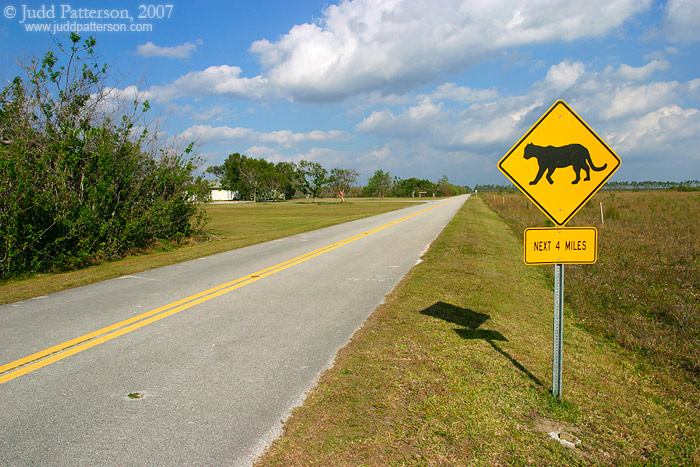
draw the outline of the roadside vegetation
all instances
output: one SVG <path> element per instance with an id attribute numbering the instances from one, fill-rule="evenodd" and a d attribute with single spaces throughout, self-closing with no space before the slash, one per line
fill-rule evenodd
<path id="1" fill-rule="evenodd" d="M 136 249 L 148 248 L 157 242 L 178 242 L 190 237 L 201 229 L 203 220 L 200 200 L 208 194 L 208 186 L 202 178 L 195 175 L 198 159 L 190 146 L 179 148 L 159 139 L 157 129 L 150 127 L 145 115 L 149 107 L 148 102 L 126 102 L 115 97 L 116 92 L 104 84 L 108 78 L 106 66 L 99 65 L 95 57 L 95 39 L 83 40 L 72 32 L 69 47 L 47 52 L 41 59 L 27 59 L 22 65 L 24 73 L 11 80 L 0 93 L 0 279 L 31 273 L 80 268 L 101 260 L 119 258 Z"/>
<path id="2" fill-rule="evenodd" d="M 333 199 L 320 199 L 317 204 L 305 199 L 276 203 L 207 204 L 205 214 L 208 220 L 205 230 L 184 244 L 174 244 L 167 242 L 153 244 L 150 248 L 118 260 L 100 263 L 79 270 L 38 274 L 27 277 L 18 277 L 0 280 L 0 305 L 39 296 L 58 291 L 193 259 L 242 247 L 387 212 L 414 204 L 411 200 L 398 200 L 391 202 L 379 202 L 375 200 L 356 200 L 342 204 Z"/>
<path id="3" fill-rule="evenodd" d="M 700 386 L 700 236 L 697 229 L 700 216 L 700 191 L 623 191 L 598 193 L 574 218 L 568 226 L 593 226 L 599 230 L 598 261 L 595 265 L 571 265 L 565 267 L 565 299 L 581 325 L 596 335 L 637 353 L 655 364 L 680 370 L 679 377 L 688 378 Z M 521 237 L 526 227 L 545 226 L 547 219 L 523 194 L 488 194 L 481 195 L 512 227 L 515 234 Z M 552 277 L 553 271 L 546 267 L 545 273 Z"/>
<path id="4" fill-rule="evenodd" d="M 426 254 L 337 356 L 334 367 L 325 372 L 307 398 L 284 425 L 284 433 L 258 461 L 256 466 L 443 466 L 466 465 L 630 465 L 691 466 L 700 464 L 700 386 L 676 366 L 657 365 L 642 355 L 588 330 L 576 307 L 568 303 L 564 325 L 563 399 L 551 397 L 553 287 L 545 266 L 526 266 L 522 259 L 522 233 L 514 233 L 503 220 L 486 205 L 482 196 L 470 198 Z M 574 449 L 560 444 L 549 433 L 580 442 Z M 614 259 L 615 252 L 602 248 L 599 256 Z M 574 287 L 567 274 L 566 293 Z"/>

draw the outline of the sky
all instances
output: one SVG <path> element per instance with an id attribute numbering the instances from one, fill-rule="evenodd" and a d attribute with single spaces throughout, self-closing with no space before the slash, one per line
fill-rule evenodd
<path id="1" fill-rule="evenodd" d="M 147 99 L 161 132 L 177 141 L 194 141 L 207 166 L 220 165 L 233 152 L 274 162 L 309 160 L 330 168 L 353 168 L 359 172 L 359 185 L 379 169 L 401 178 L 447 179 L 456 185 L 509 184 L 496 165 L 556 100 L 563 99 L 623 161 L 611 181 L 679 181 L 700 179 L 700 9 L 699 0 L 560 0 L 357 0 L 336 2 L 307 0 L 185 1 L 149 5 L 128 1 L 0 1 L 0 77 L 5 83 L 18 73 L 17 61 L 42 54 L 69 40 L 65 29 L 83 28 L 79 35 L 97 39 L 96 52 L 110 70 L 106 85 L 112 96 Z"/>

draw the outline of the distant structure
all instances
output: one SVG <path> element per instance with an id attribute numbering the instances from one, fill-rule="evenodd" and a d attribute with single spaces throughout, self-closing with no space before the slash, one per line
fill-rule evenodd
<path id="1" fill-rule="evenodd" d="M 239 200 L 241 199 L 239 191 L 233 191 L 217 189 L 211 189 L 210 195 L 212 201 L 228 201 Z"/>

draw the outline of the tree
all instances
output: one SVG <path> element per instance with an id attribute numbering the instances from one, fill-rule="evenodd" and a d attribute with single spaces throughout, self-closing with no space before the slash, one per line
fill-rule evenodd
<path id="1" fill-rule="evenodd" d="M 373 176 L 369 178 L 365 191 L 365 196 L 378 196 L 382 198 L 387 195 L 388 195 L 392 187 L 392 180 L 390 174 L 380 169 L 375 172 Z"/>
<path id="2" fill-rule="evenodd" d="M 328 180 L 328 185 L 335 195 L 341 198 L 341 203 L 344 203 L 346 195 L 354 185 L 359 174 L 356 169 L 345 169 L 335 168 L 331 170 L 331 174 Z"/>
<path id="3" fill-rule="evenodd" d="M 402 179 L 396 178 L 394 184 L 394 195 L 401 197 L 415 197 L 416 193 L 421 191 L 430 192 L 435 192 L 437 188 L 435 184 L 426 179 L 418 179 L 413 177 L 408 179 Z"/>
<path id="4" fill-rule="evenodd" d="M 274 164 L 261 159 L 248 158 L 242 155 L 240 167 L 241 181 L 243 187 L 249 194 L 253 201 L 257 201 L 258 196 L 264 191 L 272 192 L 278 190 L 282 185 L 275 182 L 279 180 L 274 171 Z"/>
<path id="5" fill-rule="evenodd" d="M 263 158 L 257 159 L 248 157 L 234 152 L 219 166 L 210 166 L 206 171 L 216 176 L 222 189 L 233 191 L 237 191 L 242 198 L 256 201 L 260 197 L 279 198 L 281 194 L 285 199 L 294 197 L 298 181 L 297 167 L 291 162 L 282 162 L 275 164 L 267 161 Z"/>
<path id="6" fill-rule="evenodd" d="M 278 163 L 275 167 L 275 169 L 281 180 L 281 190 L 285 199 L 292 199 L 296 192 L 298 181 L 296 174 L 296 168 L 294 164 L 290 162 L 283 161 Z"/>
<path id="7" fill-rule="evenodd" d="M 447 175 L 443 175 L 441 179 L 438 182 L 438 189 L 442 197 L 448 197 L 453 195 L 453 186 L 449 183 Z"/>
<path id="8" fill-rule="evenodd" d="M 297 175 L 300 189 L 306 194 L 312 196 L 315 203 L 319 194 L 328 183 L 327 174 L 328 174 L 327 170 L 318 163 L 302 160 L 297 164 Z"/>

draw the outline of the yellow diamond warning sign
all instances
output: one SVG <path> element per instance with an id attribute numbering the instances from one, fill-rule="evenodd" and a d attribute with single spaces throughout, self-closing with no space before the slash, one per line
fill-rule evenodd
<path id="1" fill-rule="evenodd" d="M 562 100 L 558 100 L 503 158 L 498 163 L 499 170 L 505 175 L 558 226 L 564 226 L 575 214 L 606 182 L 620 166 L 620 159 L 594 131 Z"/>

